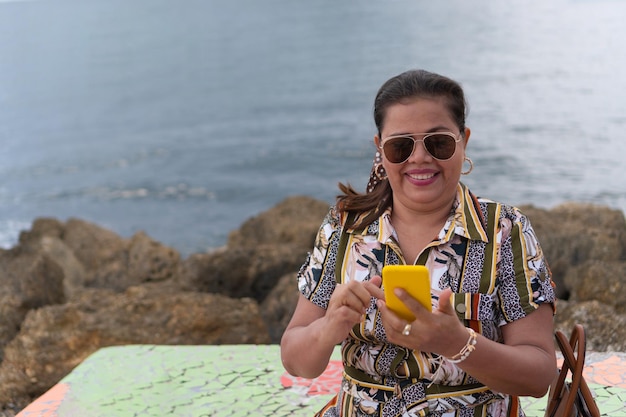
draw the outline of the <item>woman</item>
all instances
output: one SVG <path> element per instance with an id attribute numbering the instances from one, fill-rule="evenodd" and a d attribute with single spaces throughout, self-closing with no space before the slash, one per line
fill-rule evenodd
<path id="1" fill-rule="evenodd" d="M 552 318 L 555 298 L 549 270 L 528 219 L 514 207 L 475 197 L 459 179 L 473 167 L 465 152 L 471 131 L 465 125 L 466 106 L 463 90 L 454 80 L 418 69 L 395 76 L 381 86 L 374 103 L 374 117 L 378 132 L 374 139 L 378 151 L 366 193 L 361 194 L 340 183 L 342 193 L 319 229 L 314 250 L 297 275 L 301 296 L 281 342 L 281 356 L 288 373 L 312 379 L 323 373 L 335 346 L 341 342 L 344 371 L 340 393 L 319 412 L 320 416 L 525 416 L 519 405 L 518 396 L 544 396 L 556 373 Z M 384 264 L 426 264 L 431 278 L 432 314 L 401 289 L 395 292 L 416 317 L 412 323 L 402 319 L 387 308 L 380 275 Z"/>

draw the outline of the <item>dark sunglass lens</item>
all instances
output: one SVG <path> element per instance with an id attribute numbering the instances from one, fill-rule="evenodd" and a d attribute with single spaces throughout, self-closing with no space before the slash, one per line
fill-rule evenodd
<path id="1" fill-rule="evenodd" d="M 424 144 L 429 153 L 434 157 L 441 160 L 445 160 L 450 158 L 454 155 L 456 147 L 456 141 L 452 136 L 440 134 L 433 134 L 435 135 L 427 136 L 424 140 Z"/>
<path id="2" fill-rule="evenodd" d="M 410 137 L 401 137 L 397 138 L 390 139 L 384 143 L 383 148 L 385 156 L 390 162 L 395 163 L 399 163 L 404 161 L 409 158 L 412 153 L 414 145 L 414 140 Z"/>

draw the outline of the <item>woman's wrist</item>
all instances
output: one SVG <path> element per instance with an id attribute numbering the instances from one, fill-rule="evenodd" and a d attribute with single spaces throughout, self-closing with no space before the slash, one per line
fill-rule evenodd
<path id="1" fill-rule="evenodd" d="M 475 331 L 470 328 L 466 328 L 467 332 L 468 332 L 469 336 L 465 344 L 458 353 L 450 357 L 446 357 L 450 363 L 459 363 L 465 360 L 475 350 L 477 341 L 477 335 Z"/>

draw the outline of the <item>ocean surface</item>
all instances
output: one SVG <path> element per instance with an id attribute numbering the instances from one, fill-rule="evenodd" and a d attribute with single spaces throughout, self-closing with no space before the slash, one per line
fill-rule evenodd
<path id="1" fill-rule="evenodd" d="M 470 106 L 468 125 L 472 130 L 468 153 L 476 167 L 464 180 L 476 194 L 518 205 L 533 204 L 547 209 L 568 201 L 590 202 L 626 210 L 626 1 L 610 0 L 457 0 L 319 1 L 264 0 L 6 0 L 0 2 L 0 247 L 13 247 L 19 234 L 37 217 L 80 218 L 104 226 L 127 238 L 139 230 L 186 255 L 219 247 L 244 221 L 292 195 L 306 195 L 332 203 L 340 180 L 364 190 L 374 152 L 372 102 L 378 87 L 388 78 L 410 68 L 424 68 L 450 76 L 464 84 Z"/>

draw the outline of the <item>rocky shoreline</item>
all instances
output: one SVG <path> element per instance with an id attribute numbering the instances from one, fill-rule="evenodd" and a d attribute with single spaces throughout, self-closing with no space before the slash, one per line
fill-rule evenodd
<path id="1" fill-rule="evenodd" d="M 177 251 L 158 242 L 141 232 L 127 239 L 94 224 L 77 219 L 62 222 L 49 218 L 36 219 L 30 230 L 22 233 L 16 247 L 0 251 L 0 416 L 12 416 L 66 375 L 90 354 L 105 346 L 132 344 L 277 344 L 296 304 L 297 292 L 294 276 L 310 250 L 319 225 L 328 208 L 328 204 L 308 197 L 295 196 L 252 218 L 230 234 L 227 244 L 216 252 L 195 254 L 183 259 Z M 555 326 L 568 332 L 575 321 L 587 328 L 588 350 L 626 352 L 626 220 L 622 211 L 587 204 L 569 203 L 547 210 L 526 206 L 520 207 L 530 218 L 552 268 L 559 298 Z"/>

